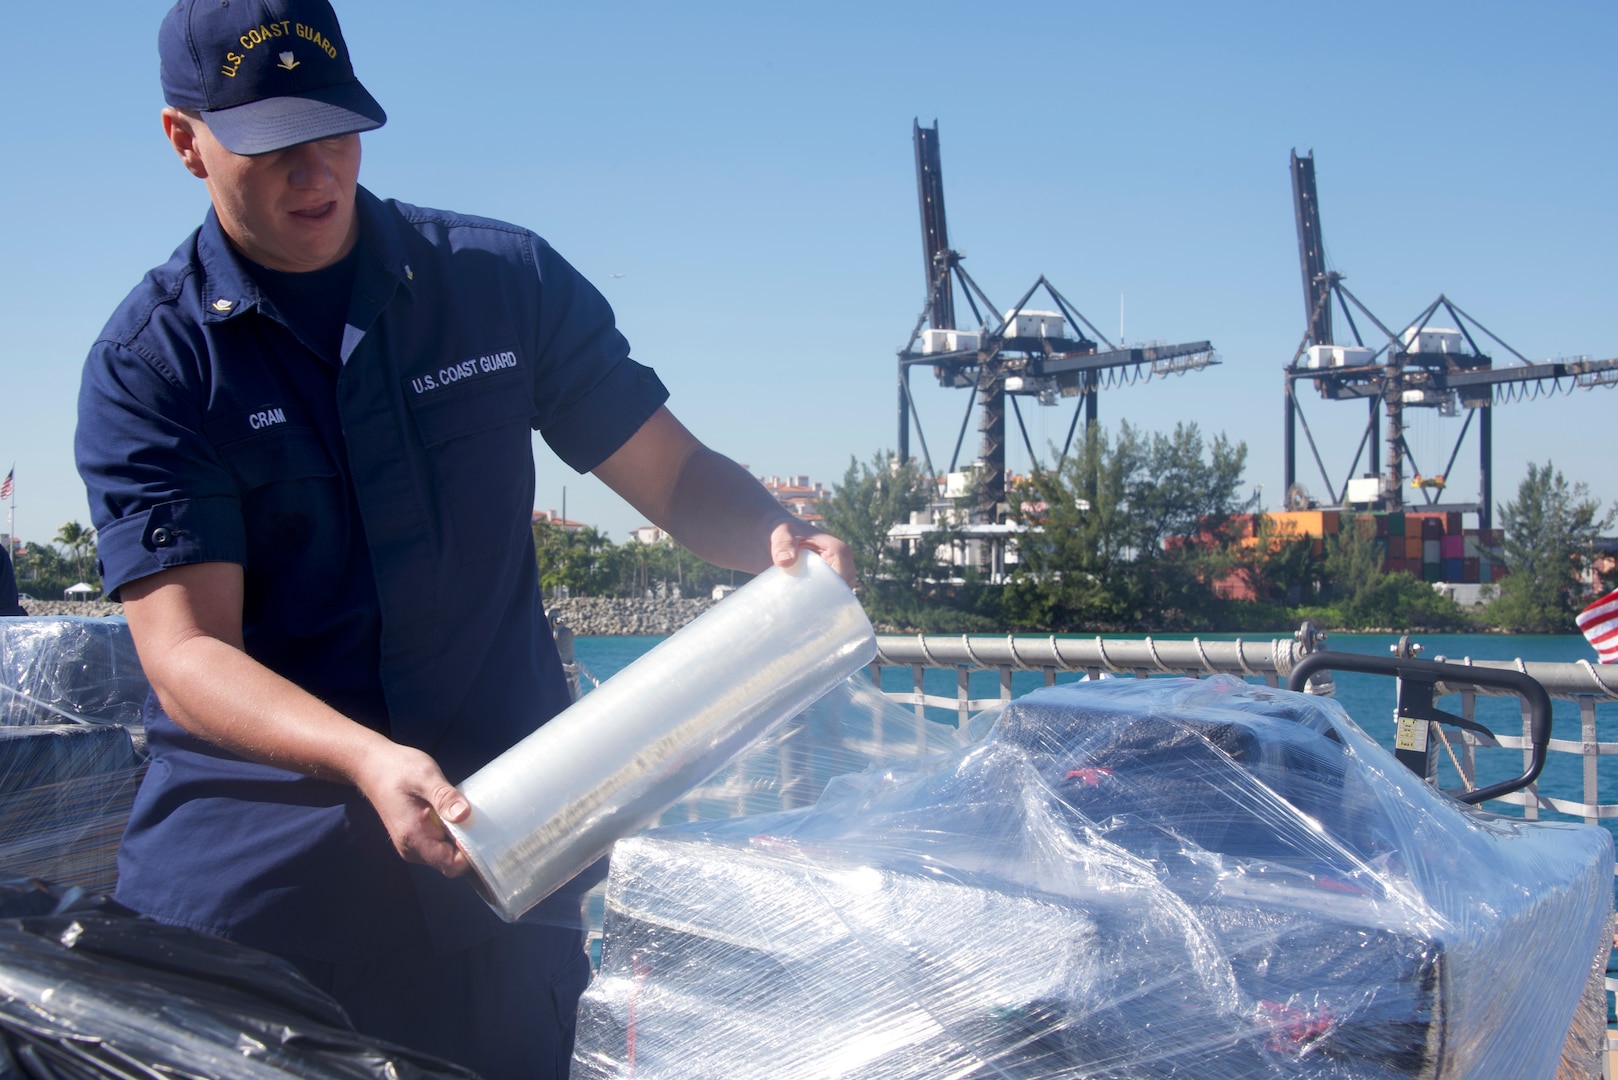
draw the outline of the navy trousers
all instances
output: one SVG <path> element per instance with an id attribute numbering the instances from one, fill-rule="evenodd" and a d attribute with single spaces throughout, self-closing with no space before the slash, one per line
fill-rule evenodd
<path id="1" fill-rule="evenodd" d="M 476 1071 L 485 1080 L 566 1080 L 573 1048 L 577 1002 L 589 982 L 590 968 L 579 931 L 547 926 L 515 924 L 490 939 L 459 953 L 436 954 L 429 949 L 397 951 L 353 963 L 335 963 L 292 956 L 287 957 L 318 987 L 333 996 L 343 1006 L 360 1032 L 448 1060 Z"/>

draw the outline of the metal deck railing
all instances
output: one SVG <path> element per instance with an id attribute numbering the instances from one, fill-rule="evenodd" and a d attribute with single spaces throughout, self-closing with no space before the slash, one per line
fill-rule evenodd
<path id="1" fill-rule="evenodd" d="M 1295 663 L 1318 647 L 1314 635 L 1306 630 L 1293 639 L 1214 641 L 1191 640 L 1034 638 L 1011 636 L 883 636 L 878 638 L 878 656 L 871 669 L 879 687 L 883 668 L 910 669 L 910 689 L 884 691 L 890 698 L 914 706 L 919 717 L 928 707 L 952 711 L 963 725 L 970 715 L 1013 699 L 1013 672 L 1040 672 L 1044 685 L 1056 684 L 1058 672 L 1131 677 L 1231 675 L 1263 679 L 1269 686 L 1283 686 Z M 1519 670 L 1539 681 L 1553 699 L 1577 703 L 1582 726 L 1579 740 L 1552 738 L 1549 748 L 1552 754 L 1572 754 L 1583 758 L 1584 786 L 1581 801 L 1544 796 L 1533 786 L 1495 801 L 1521 806 L 1528 818 L 1545 809 L 1578 817 L 1592 824 L 1618 817 L 1618 804 L 1602 801 L 1598 758 L 1618 756 L 1618 742 L 1602 742 L 1597 733 L 1596 704 L 1618 701 L 1618 671 L 1607 671 L 1586 661 L 1571 663 L 1473 661 L 1468 658 L 1457 662 L 1470 666 Z M 1477 748 L 1494 747 L 1528 750 L 1527 716 L 1522 734 L 1489 736 L 1440 725 L 1437 735 L 1466 787 L 1475 786 Z M 949 696 L 925 691 L 925 672 L 942 669 L 954 672 L 956 693 Z M 971 697 L 971 674 L 981 671 L 996 672 L 998 692 L 994 697 Z M 1480 689 L 1440 685 L 1437 692 L 1460 694 L 1462 718 L 1473 720 Z"/>

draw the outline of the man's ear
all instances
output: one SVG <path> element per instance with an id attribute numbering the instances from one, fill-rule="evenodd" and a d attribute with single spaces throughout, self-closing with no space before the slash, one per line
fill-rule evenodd
<path id="1" fill-rule="evenodd" d="M 199 149 L 199 138 L 195 129 L 196 122 L 176 108 L 166 106 L 162 111 L 162 120 L 164 131 L 177 155 L 186 169 L 197 178 L 206 179 L 208 174 Z"/>

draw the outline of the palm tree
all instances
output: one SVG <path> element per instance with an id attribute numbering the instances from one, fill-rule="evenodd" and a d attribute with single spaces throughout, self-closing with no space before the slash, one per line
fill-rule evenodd
<path id="1" fill-rule="evenodd" d="M 88 576 L 88 568 L 96 548 L 95 529 L 86 527 L 74 520 L 60 526 L 52 542 L 61 546 L 71 554 L 75 572 L 81 580 Z"/>

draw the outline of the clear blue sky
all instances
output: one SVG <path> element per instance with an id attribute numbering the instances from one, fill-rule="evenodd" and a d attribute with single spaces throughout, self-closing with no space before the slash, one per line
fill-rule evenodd
<path id="1" fill-rule="evenodd" d="M 1304 329 L 1286 154 L 1315 150 L 1329 262 L 1383 321 L 1401 326 L 1443 291 L 1527 356 L 1618 355 L 1613 313 L 1618 10 L 1614 4 L 1024 4 L 1009 8 L 951 2 L 774 4 L 337 0 L 360 77 L 390 112 L 389 125 L 366 137 L 362 182 L 380 195 L 510 219 L 538 230 L 605 290 L 639 356 L 670 384 L 673 409 L 708 442 L 760 472 L 839 480 L 849 460 L 895 445 L 894 358 L 921 308 L 923 287 L 910 132 L 912 117 L 939 121 L 951 238 L 974 276 L 1004 308 L 1043 272 L 1108 335 L 1116 334 L 1122 294 L 1130 339 L 1213 340 L 1222 368 L 1102 395 L 1101 417 L 1161 429 L 1186 420 L 1247 443 L 1250 479 L 1273 507 L 1281 494 L 1281 373 Z M 83 355 L 117 301 L 200 222 L 206 197 L 161 139 L 155 39 L 162 3 L 11 4 L 0 94 L 11 105 L 0 188 L 10 218 L 0 270 L 0 474 L 16 462 L 18 534 L 45 542 L 65 520 L 90 520 L 71 459 L 75 396 Z M 1618 498 L 1616 388 L 1509 406 L 1496 412 L 1496 501 L 1510 497 L 1528 462 L 1549 459 L 1611 506 Z M 561 508 L 622 538 L 639 519 L 592 479 L 575 476 L 539 446 L 538 508 Z M 1307 397 L 1304 404 L 1340 483 L 1364 411 Z M 967 401 L 914 380 L 933 453 L 945 458 Z M 1445 454 L 1459 424 L 1422 413 L 1410 440 L 1422 459 Z M 1027 408 L 1036 445 L 1062 438 L 1070 410 Z M 1457 497 L 1477 489 L 1470 446 L 1453 474 Z M 1300 477 L 1322 488 L 1305 454 Z M 1027 465 L 1014 435 L 1012 467 Z"/>

